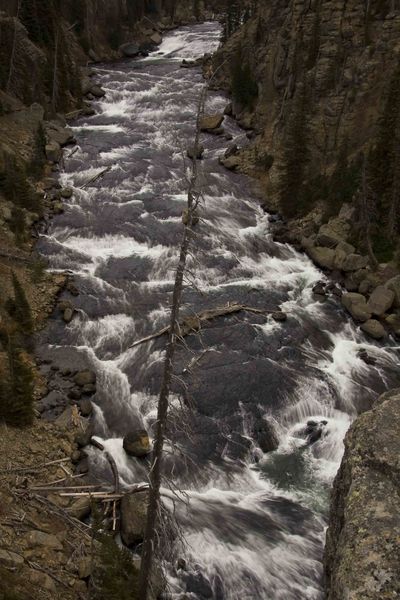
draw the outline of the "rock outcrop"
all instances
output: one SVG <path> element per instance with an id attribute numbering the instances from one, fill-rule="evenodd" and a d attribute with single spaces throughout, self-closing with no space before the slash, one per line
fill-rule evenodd
<path id="1" fill-rule="evenodd" d="M 334 483 L 325 555 L 325 569 L 328 600 L 381 600 L 398 598 L 400 594 L 400 464 L 399 460 L 400 442 L 400 388 L 382 395 L 372 409 L 358 417 L 345 438 L 345 452 L 340 469 Z"/>

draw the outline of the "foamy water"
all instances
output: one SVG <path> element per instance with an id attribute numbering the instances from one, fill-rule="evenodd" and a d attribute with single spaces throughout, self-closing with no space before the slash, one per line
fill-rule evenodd
<path id="1" fill-rule="evenodd" d="M 369 342 L 332 299 L 322 303 L 312 295 L 312 287 L 324 276 L 307 258 L 289 246 L 272 242 L 269 220 L 252 195 L 249 180 L 220 168 L 217 158 L 231 141 L 204 135 L 205 157 L 199 169 L 204 199 L 188 263 L 182 310 L 187 315 L 235 301 L 262 310 L 284 310 L 289 315 L 286 324 L 247 311 L 212 322 L 178 348 L 171 404 L 175 420 L 168 433 L 165 469 L 185 495 L 175 507 L 187 544 L 176 551 L 187 559 L 187 571 L 176 571 L 175 564 L 164 561 L 173 599 L 256 600 L 306 600 L 322 598 L 322 557 L 329 489 L 342 457 L 344 436 L 356 412 L 397 380 L 397 348 Z M 55 319 L 43 340 L 42 355 L 88 365 L 97 372 L 98 390 L 95 396 L 95 433 L 117 462 L 122 486 L 147 479 L 145 464 L 124 454 L 122 437 L 132 429 L 145 427 L 151 435 L 155 418 L 165 342 L 163 338 L 132 348 L 132 343 L 162 328 L 168 323 L 172 287 L 182 231 L 181 215 L 186 201 L 186 148 L 193 139 L 197 102 L 203 84 L 200 69 L 179 69 L 179 60 L 196 58 L 218 47 L 219 25 L 205 24 L 170 32 L 158 50 L 147 58 L 99 68 L 98 75 L 108 94 L 97 103 L 98 114 L 73 126 L 80 150 L 68 159 L 60 180 L 75 192 L 40 243 L 54 270 L 69 269 L 82 293 L 75 300 L 79 312 L 66 328 Z M 108 462 L 96 448 L 88 449 L 92 475 L 111 479 Z M 257 432 L 267 422 L 279 439 L 276 451 L 263 453 Z M 321 437 L 311 446 L 303 433 L 309 421 L 324 422 Z M 228 99 L 212 92 L 207 111 L 222 111 Z M 223 124 L 239 145 L 247 138 L 228 117 Z M 189 420 L 192 429 L 189 438 L 180 432 L 189 404 L 195 406 Z M 367 366 L 357 355 L 362 348 L 377 360 L 376 366 Z M 81 189 L 84 184 L 110 166 L 102 178 Z M 167 486 L 162 493 L 166 506 L 173 506 Z"/>

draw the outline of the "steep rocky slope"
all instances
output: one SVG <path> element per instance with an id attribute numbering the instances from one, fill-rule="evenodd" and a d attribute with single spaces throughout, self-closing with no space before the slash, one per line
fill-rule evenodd
<path id="1" fill-rule="evenodd" d="M 232 95 L 232 112 L 248 133 L 251 143 L 221 159 L 227 168 L 243 171 L 256 177 L 261 184 L 266 209 L 282 213 L 285 221 L 278 219 L 274 230 L 276 239 L 293 243 L 307 252 L 317 265 L 326 270 L 351 293 L 362 294 L 356 298 L 347 298 L 343 303 L 348 310 L 354 299 L 363 306 L 377 286 L 393 289 L 397 285 L 400 230 L 400 190 L 399 181 L 400 147 L 398 143 L 400 128 L 400 10 L 396 3 L 382 0 L 362 3 L 351 0 L 317 0 L 313 2 L 280 2 L 270 0 L 257 4 L 252 16 L 230 36 L 214 59 L 211 71 L 215 72 L 212 85 L 226 88 Z M 388 329 L 400 335 L 400 315 L 397 310 L 397 300 L 391 298 L 382 310 L 349 311 L 371 337 L 384 338 Z"/>
<path id="2" fill-rule="evenodd" d="M 400 425 L 400 390 L 394 390 L 381 396 L 372 410 L 361 415 L 353 425 L 346 438 L 345 445 L 345 454 L 334 484 L 325 558 L 325 568 L 327 583 L 327 599 L 332 600 L 381 600 L 398 598 L 400 591 L 400 517 L 399 513 L 400 493 L 399 439 Z"/>

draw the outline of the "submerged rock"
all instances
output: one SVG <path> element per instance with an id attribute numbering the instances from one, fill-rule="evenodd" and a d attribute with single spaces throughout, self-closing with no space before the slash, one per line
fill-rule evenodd
<path id="1" fill-rule="evenodd" d="M 345 452 L 340 469 L 334 482 L 324 562 L 328 600 L 379 600 L 397 598 L 399 593 L 400 537 L 400 517 L 398 500 L 400 492 L 399 459 L 400 445 L 400 389 L 386 393 L 380 397 L 373 409 L 359 416 L 345 438 Z"/>

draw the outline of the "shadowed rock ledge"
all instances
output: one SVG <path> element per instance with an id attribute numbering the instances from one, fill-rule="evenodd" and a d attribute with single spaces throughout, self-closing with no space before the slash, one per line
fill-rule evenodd
<path id="1" fill-rule="evenodd" d="M 326 587 L 328 600 L 379 600 L 400 598 L 400 392 L 400 388 L 386 393 L 378 399 L 373 409 L 358 417 L 345 439 L 345 452 L 340 469 L 336 477 L 332 494 L 330 520 L 326 543 L 325 558 Z"/>

